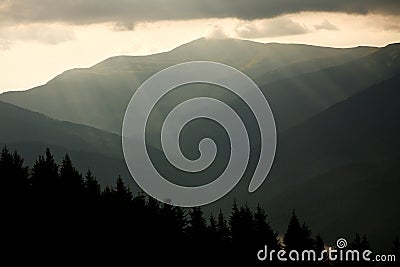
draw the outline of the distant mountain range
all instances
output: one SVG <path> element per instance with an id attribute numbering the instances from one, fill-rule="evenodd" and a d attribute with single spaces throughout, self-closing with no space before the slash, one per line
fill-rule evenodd
<path id="1" fill-rule="evenodd" d="M 400 72 L 400 44 L 393 44 L 380 49 L 360 58 L 354 59 L 349 62 L 325 68 L 315 71 L 301 74 L 267 84 L 261 87 L 268 98 L 274 111 L 280 130 L 285 130 L 339 102 L 370 86 L 390 78 Z"/>
<path id="2" fill-rule="evenodd" d="M 368 234 L 372 242 L 380 246 L 389 245 L 393 236 L 400 233 L 400 215 L 398 211 L 399 196 L 396 192 L 400 185 L 400 104 L 400 44 L 392 44 L 382 48 L 366 47 L 339 49 L 302 45 L 280 44 L 264 44 L 233 39 L 221 40 L 199 39 L 165 53 L 139 57 L 121 56 L 110 58 L 88 69 L 76 69 L 65 72 L 44 85 L 23 92 L 8 92 L 0 95 L 0 143 L 19 150 L 30 164 L 45 147 L 51 147 L 58 158 L 68 151 L 80 170 L 92 169 L 104 185 L 113 182 L 118 173 L 129 179 L 129 175 L 122 157 L 120 136 L 123 116 L 129 100 L 141 83 L 153 74 L 170 65 L 193 60 L 209 60 L 228 64 L 242 71 L 255 81 L 269 101 L 275 117 L 278 129 L 278 142 L 276 158 L 270 174 L 263 186 L 253 194 L 248 194 L 247 188 L 258 157 L 252 157 L 244 178 L 234 190 L 222 199 L 206 207 L 207 210 L 229 209 L 233 199 L 253 205 L 260 203 L 267 208 L 271 222 L 277 230 L 284 231 L 292 209 L 296 209 L 301 217 L 307 219 L 314 230 L 332 242 L 340 236 L 356 232 Z M 165 100 L 158 109 L 160 114 L 170 109 L 169 105 L 173 105 L 195 94 L 205 94 L 224 100 L 247 116 L 241 102 L 217 87 L 192 85 L 175 92 Z M 193 148 L 193 144 L 203 136 L 210 133 L 217 141 L 226 139 L 225 133 L 214 124 L 204 128 L 204 122 L 200 122 L 192 129 L 186 130 L 182 140 L 184 152 L 195 157 L 199 151 L 186 148 Z M 165 164 L 156 135 L 152 135 L 150 151 L 167 174 L 170 170 Z M 229 146 L 222 142 L 220 149 L 222 163 L 216 164 L 214 172 L 223 168 Z M 178 173 L 175 178 L 181 181 L 185 179 L 185 173 Z"/>
<path id="3" fill-rule="evenodd" d="M 275 164 L 270 174 L 269 182 L 257 193 L 257 200 L 263 199 L 263 203 L 274 215 L 276 222 L 288 218 L 281 211 L 296 208 L 306 218 L 312 218 L 310 223 L 333 240 L 339 235 L 356 231 L 368 233 L 375 242 L 382 244 L 385 236 L 400 232 L 400 215 L 398 211 L 399 195 L 395 192 L 400 186 L 400 123 L 399 119 L 400 109 L 399 101 L 400 97 L 400 73 L 392 78 L 375 85 L 329 108 L 301 124 L 286 131 L 281 134 Z"/>
<path id="4" fill-rule="evenodd" d="M 265 85 L 277 78 L 276 71 L 282 77 L 298 75 L 308 71 L 316 71 L 320 69 L 351 61 L 370 54 L 377 50 L 376 48 L 362 47 L 350 49 L 340 49 L 326 48 L 302 45 L 265 44 L 231 39 L 225 40 L 217 40 L 199 39 L 168 52 L 154 55 L 137 57 L 127 56 L 112 57 L 88 69 L 76 69 L 65 72 L 44 85 L 22 92 L 8 92 L 0 95 L 0 100 L 42 113 L 54 118 L 92 126 L 104 130 L 120 134 L 124 112 L 130 98 L 142 82 L 153 74 L 169 66 L 182 62 L 198 60 L 209 60 L 228 64 L 241 70 L 254 79 L 258 85 Z M 274 90 L 272 86 L 269 100 L 277 115 L 287 116 L 290 110 L 281 99 L 288 97 L 287 92 L 292 86 L 283 91 Z M 337 101 L 343 98 L 342 94 L 332 99 Z M 268 92 L 270 87 L 268 84 L 262 91 Z M 319 78 L 317 82 L 332 82 Z M 43 105 L 43 99 L 46 99 L 46 105 Z M 307 117 L 311 113 L 307 110 Z"/>

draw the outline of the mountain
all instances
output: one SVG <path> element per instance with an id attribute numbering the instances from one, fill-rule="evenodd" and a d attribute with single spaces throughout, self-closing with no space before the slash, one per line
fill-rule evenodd
<path id="1" fill-rule="evenodd" d="M 143 57 L 116 57 L 108 59 L 90 68 L 67 71 L 46 84 L 23 92 L 11 92 L 0 95 L 1 100 L 45 114 L 55 119 L 0 101 L 0 142 L 12 145 L 27 154 L 28 162 L 34 161 L 32 155 L 47 146 L 53 147 L 59 159 L 66 149 L 82 170 L 91 165 L 95 174 L 114 178 L 116 171 L 129 178 L 121 153 L 120 136 L 99 129 L 120 133 L 122 120 L 127 103 L 139 84 L 158 70 L 176 63 L 192 60 L 213 60 L 228 64 L 242 70 L 257 82 L 268 99 L 274 113 L 279 132 L 276 158 L 268 178 L 260 189 L 250 195 L 247 190 L 252 173 L 257 163 L 256 156 L 251 156 L 247 171 L 237 187 L 224 198 L 204 208 L 208 211 L 222 209 L 229 210 L 233 199 L 254 206 L 259 203 L 266 207 L 271 221 L 280 232 L 284 232 L 292 209 L 296 208 L 300 216 L 307 219 L 315 229 L 331 243 L 339 236 L 356 231 L 370 235 L 379 246 L 389 243 L 395 234 L 399 234 L 398 195 L 396 191 L 399 185 L 400 138 L 399 106 L 400 92 L 400 44 L 395 44 L 380 48 L 361 47 L 350 49 L 337 49 L 298 45 L 263 44 L 236 40 L 211 40 L 201 39 L 179 47 L 169 52 Z M 182 130 L 181 144 L 183 153 L 190 158 L 196 158 L 199 154 L 197 147 L 199 140 L 206 136 L 216 140 L 218 151 L 215 165 L 201 173 L 208 180 L 214 178 L 207 171 L 214 174 L 222 171 L 229 157 L 226 132 L 216 123 L 199 121 Z M 214 86 L 194 85 L 186 89 L 176 90 L 161 100 L 150 124 L 152 130 L 156 129 L 163 120 L 161 114 L 190 96 L 206 94 L 226 101 L 245 119 L 251 118 L 243 103 Z M 158 163 L 161 171 L 167 174 L 174 173 L 165 163 L 165 157 L 160 150 L 159 138 L 150 134 L 152 144 L 148 148 L 154 162 Z M 171 178 L 176 182 L 196 183 L 197 179 L 187 179 L 187 172 L 180 172 Z M 256 134 L 252 124 L 249 130 L 251 136 Z M 256 142 L 251 144 L 254 151 L 259 146 Z M 75 123 L 80 123 L 96 127 L 83 126 Z"/>
<path id="2" fill-rule="evenodd" d="M 76 69 L 65 72 L 44 85 L 22 92 L 8 92 L 0 95 L 0 101 L 11 103 L 35 111 L 45 114 L 53 118 L 87 125 L 115 133 L 120 134 L 124 112 L 130 98 L 143 81 L 161 69 L 182 62 L 197 60 L 209 60 L 224 63 L 242 70 L 260 85 L 270 83 L 277 77 L 288 77 L 298 74 L 317 70 L 351 61 L 375 52 L 378 48 L 364 47 L 345 49 L 339 49 L 302 45 L 280 44 L 264 44 L 247 41 L 231 39 L 223 40 L 214 40 L 202 38 L 179 47 L 169 52 L 146 56 L 121 56 L 110 58 L 87 69 Z M 275 103 L 275 96 L 278 100 L 286 96 L 271 94 L 270 104 Z M 274 75 L 277 71 L 281 75 Z M 43 106 L 43 99 L 47 100 Z"/>
<path id="3" fill-rule="evenodd" d="M 333 245 L 339 237 L 344 237 L 348 240 L 352 239 L 355 233 L 366 234 L 370 241 L 375 252 L 384 252 L 390 250 L 393 236 L 400 234 L 400 215 L 398 211 L 398 205 L 400 198 L 398 191 L 400 187 L 400 160 L 378 164 L 368 163 L 355 163 L 340 167 L 312 178 L 304 183 L 287 187 L 284 193 L 268 201 L 268 208 L 271 220 L 282 232 L 286 230 L 286 223 L 292 209 L 296 209 L 297 213 L 311 225 L 315 235 L 321 234 L 326 242 Z M 274 206 L 279 202 L 279 210 Z"/>
<path id="4" fill-rule="evenodd" d="M 287 129 L 329 107 L 333 104 L 342 101 L 356 93 L 372 85 L 389 78 L 400 72 L 400 44 L 392 44 L 361 58 L 337 66 L 333 66 L 316 71 L 302 74 L 280 80 L 261 86 L 264 93 L 270 101 L 271 107 L 277 120 L 280 131 Z"/>
<path id="5" fill-rule="evenodd" d="M 398 211 L 399 196 L 396 191 L 400 184 L 400 138 L 400 122 L 398 118 L 400 111 L 399 98 L 400 73 L 392 78 L 377 84 L 331 107 L 301 124 L 280 134 L 275 163 L 266 182 L 260 190 L 250 197 L 264 204 L 271 215 L 270 219 L 278 224 L 283 231 L 291 209 L 296 208 L 302 216 L 311 222 L 313 228 L 332 241 L 342 234 L 358 231 L 370 235 L 378 245 L 389 245 L 393 234 L 400 233 L 400 217 Z"/>
<path id="6" fill-rule="evenodd" d="M 400 96 L 398 88 L 400 81 L 400 71 L 399 74 L 387 80 L 373 86 L 331 107 L 299 125 L 279 134 L 279 145 L 277 151 L 277 158 L 275 167 L 279 170 L 279 177 L 290 177 L 291 184 L 298 177 L 303 178 L 313 176 L 324 171 L 353 162 L 382 162 L 399 158 L 400 139 L 398 137 L 400 133 L 400 124 L 398 118 L 400 107 L 398 100 Z M 279 167 L 280 162 L 286 166 Z"/>
<path id="7" fill-rule="evenodd" d="M 115 134 L 105 132 L 88 126 L 80 125 L 69 122 L 56 120 L 39 113 L 27 110 L 8 103 L 0 102 L 0 118 L 2 129 L 0 133 L 0 140 L 5 143 L 20 142 L 42 142 L 55 145 L 61 145 L 68 148 L 77 150 L 95 152 L 110 156 L 122 156 L 121 152 L 119 148 L 120 144 L 120 137 Z"/>
<path id="8" fill-rule="evenodd" d="M 4 102 L 0 102 L 0 123 L 1 127 L 0 136 L 0 146 L 6 146 L 12 150 L 16 149 L 25 159 L 27 164 L 32 165 L 39 154 L 43 154 L 45 149 L 49 147 L 55 155 L 56 159 L 60 160 L 67 153 L 76 160 L 76 164 L 79 168 L 84 173 L 89 169 L 96 173 L 103 185 L 114 183 L 116 177 L 119 174 L 129 177 L 128 172 L 123 161 L 120 143 L 120 136 L 90 127 L 82 125 L 52 119 L 42 114 L 30 111 Z"/>

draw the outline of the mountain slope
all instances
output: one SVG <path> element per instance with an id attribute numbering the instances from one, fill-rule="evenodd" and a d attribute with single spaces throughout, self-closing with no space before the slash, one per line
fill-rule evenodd
<path id="1" fill-rule="evenodd" d="M 352 58 L 349 62 L 339 60 L 341 65 L 329 66 L 324 63 L 329 57 L 349 57 L 350 50 L 327 49 L 303 46 L 258 45 L 253 43 L 237 42 L 228 50 L 229 39 L 211 44 L 203 40 L 183 46 L 170 52 L 147 57 L 116 57 L 99 64 L 90 69 L 69 71 L 51 81 L 47 85 L 24 92 L 3 94 L 0 98 L 41 111 L 56 117 L 78 121 L 119 132 L 124 109 L 136 85 L 155 70 L 181 60 L 210 58 L 217 55 L 207 53 L 208 48 L 215 53 L 221 50 L 220 59 L 236 63 L 258 78 L 278 71 L 284 79 L 268 83 L 262 88 L 272 106 L 280 130 L 275 163 L 268 178 L 261 188 L 253 194 L 247 194 L 250 172 L 232 192 L 217 202 L 210 205 L 206 209 L 229 208 L 234 198 L 253 206 L 258 202 L 267 208 L 271 221 L 275 222 L 280 232 L 284 232 L 291 208 L 297 208 L 302 216 L 311 222 L 313 229 L 333 240 L 337 235 L 357 231 L 369 234 L 378 239 L 376 235 L 391 239 L 397 230 L 399 221 L 396 204 L 398 197 L 395 191 L 399 186 L 398 166 L 400 142 L 399 102 L 400 96 L 400 45 L 393 45 Z M 54 120 L 41 115 L 0 102 L 1 141 L 21 148 L 38 147 L 40 142 L 61 147 L 60 151 L 68 147 L 81 157 L 77 160 L 81 167 L 86 157 L 103 156 L 96 162 L 98 166 L 126 170 L 120 151 L 119 136 L 88 127 Z M 202 131 L 189 131 L 183 141 L 190 149 L 202 135 Z M 235 45 L 249 47 L 253 53 L 235 56 Z M 263 53 L 263 47 L 268 47 L 267 57 L 251 61 Z M 117 162 L 108 164 L 106 158 L 110 153 Z M 314 72 L 301 74 L 302 65 Z M 211 130 L 214 135 L 214 129 L 203 126 L 203 130 Z M 290 54 L 288 48 L 298 51 Z M 201 92 L 212 89 L 198 88 Z M 369 210 L 376 211 L 369 216 Z"/>
<path id="2" fill-rule="evenodd" d="M 400 113 L 399 96 L 400 73 L 392 78 L 371 87 L 331 107 L 303 123 L 280 134 L 275 162 L 268 178 L 262 188 L 253 195 L 248 197 L 250 202 L 258 201 L 267 207 L 271 221 L 276 221 L 279 229 L 284 230 L 291 209 L 296 208 L 302 216 L 312 223 L 312 227 L 332 241 L 339 235 L 357 231 L 368 234 L 379 245 L 388 245 L 394 234 L 399 234 L 400 217 L 398 213 L 398 195 L 396 191 L 400 184 L 399 174 L 400 146 L 400 122 L 398 117 Z"/>
<path id="3" fill-rule="evenodd" d="M 356 93 L 370 86 L 379 82 L 390 78 L 394 75 L 400 73 L 400 44 L 392 44 L 364 57 L 349 62 L 341 65 L 327 68 L 317 71 L 303 74 L 270 83 L 261 87 L 265 95 L 270 99 L 270 103 L 276 117 L 280 131 L 287 129 L 327 108 L 333 104 L 342 101 Z"/>
<path id="4" fill-rule="evenodd" d="M 398 211 L 398 205 L 400 198 L 398 191 L 400 187 L 400 160 L 378 164 L 364 163 L 350 164 L 333 170 L 313 178 L 303 184 L 288 187 L 286 191 L 265 204 L 271 215 L 271 220 L 278 225 L 281 232 L 285 231 L 286 224 L 290 215 L 288 211 L 294 210 L 312 226 L 314 234 L 321 234 L 326 242 L 333 244 L 340 237 L 353 238 L 354 233 L 366 234 L 373 245 L 373 251 L 389 251 L 394 236 L 400 234 L 400 215 Z M 274 206 L 279 202 L 279 210 Z"/>
<path id="5" fill-rule="evenodd" d="M 91 152 L 102 153 L 100 154 L 116 157 L 121 156 L 120 143 L 120 139 L 118 135 L 109 133 L 90 127 L 67 122 L 60 121 L 52 119 L 44 115 L 21 108 L 8 103 L 0 102 L 0 123 L 2 127 L 0 134 L 0 139 L 3 143 L 26 142 L 42 142 L 48 144 L 57 145 L 72 149 Z"/>
<path id="6" fill-rule="evenodd" d="M 73 158 L 74 162 L 80 171 L 85 173 L 89 168 L 95 173 L 102 185 L 109 185 L 114 183 L 117 176 L 122 175 L 126 180 L 129 185 L 133 188 L 134 186 L 122 156 L 121 141 L 120 136 L 99 130 L 91 127 L 52 119 L 42 114 L 34 112 L 6 103 L 0 101 L 0 147 L 6 146 L 11 150 L 16 150 L 24 157 L 27 164 L 32 166 L 39 154 L 43 154 L 46 148 L 50 148 L 59 162 L 67 152 Z"/>
<path id="7" fill-rule="evenodd" d="M 398 118 L 400 107 L 398 100 L 400 96 L 398 85 L 400 81 L 400 73 L 392 78 L 369 88 L 340 103 L 333 106 L 301 124 L 286 131 L 279 135 L 276 166 L 279 171 L 279 176 L 288 177 L 293 181 L 293 176 L 304 177 L 316 175 L 320 169 L 324 171 L 352 162 L 359 162 L 366 161 L 377 162 L 395 159 L 400 156 L 399 148 L 400 144 L 400 122 Z M 279 166 L 280 161 L 291 168 Z"/>
<path id="8" fill-rule="evenodd" d="M 0 100 L 43 113 L 53 118 L 88 125 L 119 134 L 121 129 L 124 112 L 130 98 L 142 82 L 156 72 L 171 65 L 183 62 L 197 60 L 211 60 L 231 65 L 243 71 L 259 84 L 265 84 L 272 81 L 278 75 L 266 75 L 266 73 L 279 70 L 282 77 L 292 76 L 292 75 L 344 63 L 369 54 L 377 50 L 376 48 L 363 47 L 351 49 L 339 49 L 299 45 L 271 44 L 263 44 L 247 41 L 230 39 L 226 40 L 215 40 L 199 39 L 168 52 L 154 55 L 137 57 L 120 56 L 108 59 L 88 69 L 77 69 L 65 72 L 44 85 L 22 92 L 8 92 L 0 95 Z M 47 99 L 46 104 L 43 104 L 43 99 Z M 271 102 L 275 101 L 272 97 Z"/>

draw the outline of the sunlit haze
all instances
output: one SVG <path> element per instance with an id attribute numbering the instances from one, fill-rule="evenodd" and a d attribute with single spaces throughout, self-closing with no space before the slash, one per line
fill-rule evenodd
<path id="1" fill-rule="evenodd" d="M 1 71 L 0 92 L 12 90 L 25 90 L 45 83 L 64 71 L 73 68 L 89 67 L 111 56 L 124 55 L 144 55 L 157 53 L 170 50 L 180 45 L 201 37 L 214 38 L 239 38 L 261 42 L 296 43 L 334 47 L 375 46 L 381 46 L 400 41 L 400 17 L 396 15 L 376 14 L 372 13 L 362 14 L 353 14 L 329 12 L 299 12 L 291 14 L 281 15 L 270 18 L 257 18 L 250 20 L 240 18 L 214 18 L 167 20 L 159 20 L 148 22 L 137 22 L 130 28 L 114 22 L 84 23 L 75 24 L 63 21 L 37 21 L 0 23 L 0 67 Z"/>

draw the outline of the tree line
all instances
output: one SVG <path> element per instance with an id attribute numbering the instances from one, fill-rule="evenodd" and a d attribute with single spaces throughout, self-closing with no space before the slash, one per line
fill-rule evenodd
<path id="1" fill-rule="evenodd" d="M 2 261 L 9 260 L 15 265 L 19 263 L 34 263 L 60 265 L 69 264 L 101 265 L 106 264 L 118 265 L 127 264 L 137 265 L 141 264 L 177 266 L 218 266 L 285 265 L 281 262 L 259 262 L 256 253 L 267 244 L 269 250 L 301 250 L 312 249 L 320 253 L 325 247 L 323 240 L 319 235 L 313 237 L 310 227 L 305 223 L 301 223 L 294 210 L 286 231 L 282 237 L 272 228 L 265 211 L 259 204 L 253 212 L 247 205 L 239 205 L 234 201 L 230 215 L 225 215 L 221 210 L 216 214 L 212 214 L 206 219 L 201 207 L 186 209 L 161 203 L 143 193 L 133 194 L 120 177 L 116 179 L 115 185 L 102 188 L 93 173 L 89 169 L 84 176 L 75 168 L 69 156 L 65 155 L 60 164 L 56 162 L 49 149 L 39 157 L 31 168 L 25 166 L 22 157 L 16 152 L 10 152 L 7 148 L 3 148 L 0 155 L 1 202 L 2 234 Z M 356 235 L 349 248 L 360 250 L 369 249 L 368 237 Z M 393 244 L 393 253 L 400 259 L 400 245 L 398 237 Z M 332 262 L 326 261 L 313 264 L 332 266 Z"/>

